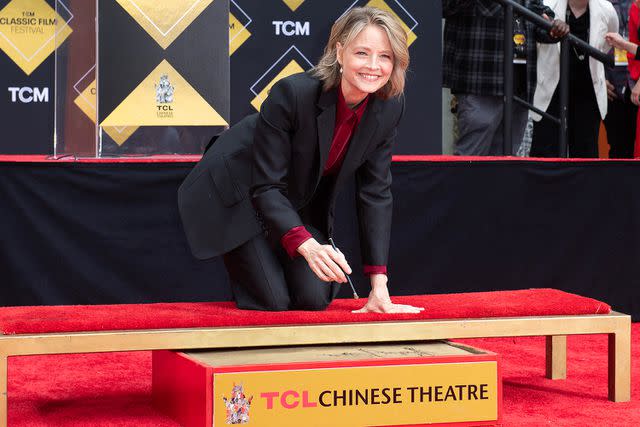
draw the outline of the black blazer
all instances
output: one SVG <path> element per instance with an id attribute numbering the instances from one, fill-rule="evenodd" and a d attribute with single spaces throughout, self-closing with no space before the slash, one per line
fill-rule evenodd
<path id="1" fill-rule="evenodd" d="M 337 90 L 323 91 L 321 82 L 306 72 L 281 79 L 272 88 L 259 113 L 247 117 L 222 134 L 189 175 L 179 189 L 179 207 L 185 231 L 193 253 L 197 258 L 204 259 L 230 251 L 261 232 L 261 225 L 254 214 L 258 211 L 269 230 L 279 237 L 294 227 L 303 225 L 299 212 L 312 198 L 320 180 L 332 141 L 336 115 Z M 356 175 L 357 205 L 363 263 L 367 265 L 387 265 L 392 209 L 391 180 L 390 166 L 393 142 L 404 105 L 402 97 L 385 100 L 372 96 L 354 134 L 335 182 L 335 189 L 329 202 L 328 228 L 331 234 L 336 194 L 350 176 Z"/>

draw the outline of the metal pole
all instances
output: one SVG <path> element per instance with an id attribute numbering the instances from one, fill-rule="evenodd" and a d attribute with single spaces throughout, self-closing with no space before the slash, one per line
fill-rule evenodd
<path id="1" fill-rule="evenodd" d="M 567 37 L 561 40 L 560 77 L 560 82 L 558 88 L 559 92 L 560 110 L 559 143 L 559 157 L 569 157 L 568 144 L 568 112 L 569 90 L 569 82 L 570 72 L 569 68 L 570 58 L 570 42 Z"/>
<path id="2" fill-rule="evenodd" d="M 513 37 L 513 6 L 508 3 L 504 5 L 504 99 L 503 122 L 503 154 L 506 156 L 512 155 L 512 127 L 514 84 L 514 68 L 513 60 L 514 56 Z"/>
<path id="3" fill-rule="evenodd" d="M 515 3 L 511 0 L 493 0 L 505 7 L 511 5 L 514 11 L 518 13 L 522 17 L 527 20 L 546 30 L 550 30 L 553 24 L 522 5 Z M 606 65 L 614 66 L 614 61 L 613 57 L 589 45 L 589 43 L 582 40 L 570 33 L 567 37 L 573 45 L 585 52 L 592 57 Z"/>

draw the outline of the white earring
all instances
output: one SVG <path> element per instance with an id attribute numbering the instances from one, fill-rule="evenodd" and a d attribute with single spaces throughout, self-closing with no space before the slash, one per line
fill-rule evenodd
<path id="1" fill-rule="evenodd" d="M 344 68 L 340 67 L 339 72 L 341 75 L 343 73 L 343 69 Z"/>

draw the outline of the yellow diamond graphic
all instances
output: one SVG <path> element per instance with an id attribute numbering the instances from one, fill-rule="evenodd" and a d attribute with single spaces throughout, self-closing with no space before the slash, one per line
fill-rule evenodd
<path id="1" fill-rule="evenodd" d="M 304 72 L 304 70 L 294 59 L 288 63 L 268 85 L 251 101 L 251 105 L 257 110 L 259 111 L 263 102 L 267 98 L 269 91 L 274 84 L 278 81 L 283 78 L 297 73 Z"/>
<path id="2" fill-rule="evenodd" d="M 116 0 L 145 30 L 164 50 L 214 1 L 212 0 L 173 0 L 169 1 L 147 0 Z"/>
<path id="3" fill-rule="evenodd" d="M 28 76 L 71 34 L 72 30 L 68 24 L 72 17 L 71 12 L 66 21 L 44 0 L 11 0 L 0 12 L 0 47 Z"/>
<path id="4" fill-rule="evenodd" d="M 94 79 L 92 83 L 85 88 L 74 100 L 75 105 L 79 107 L 84 114 L 95 123 L 96 121 L 96 80 Z M 136 131 L 138 127 L 133 127 L 103 127 L 102 129 L 120 146 Z"/>
<path id="5" fill-rule="evenodd" d="M 163 60 L 123 101 L 100 125 L 120 127 L 129 126 L 224 126 L 228 125 L 227 121 L 189 84 L 167 60 Z M 159 95 L 162 100 L 158 101 Z"/>
<path id="6" fill-rule="evenodd" d="M 283 0 L 292 11 L 296 11 L 296 9 L 306 0 Z"/>
<path id="7" fill-rule="evenodd" d="M 246 29 L 246 25 L 242 24 L 234 15 L 230 13 L 229 18 L 229 38 L 230 48 L 229 52 L 230 56 L 251 36 L 251 33 Z"/>
<path id="8" fill-rule="evenodd" d="M 102 130 L 107 133 L 118 146 L 121 146 L 139 127 L 133 127 L 129 126 L 127 127 L 102 127 Z"/>
<path id="9" fill-rule="evenodd" d="M 403 20 L 396 14 L 394 10 L 393 11 L 384 0 L 370 0 L 367 4 L 367 6 L 375 7 L 380 9 L 385 10 L 393 14 L 399 21 L 407 34 L 407 43 L 409 47 L 417 38 L 417 36 Z"/>
<path id="10" fill-rule="evenodd" d="M 83 90 L 74 100 L 75 105 L 79 107 L 81 111 L 83 111 L 87 117 L 91 119 L 95 124 L 96 120 L 96 80 L 94 79 L 92 83 Z"/>

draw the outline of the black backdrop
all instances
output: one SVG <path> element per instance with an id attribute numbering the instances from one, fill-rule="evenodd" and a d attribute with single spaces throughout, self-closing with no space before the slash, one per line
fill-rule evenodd
<path id="1" fill-rule="evenodd" d="M 395 294 L 432 293 L 552 287 L 597 298 L 610 303 L 616 310 L 640 316 L 640 200 L 635 195 L 640 169 L 634 162 L 581 162 L 571 163 L 498 161 L 494 162 L 402 162 L 393 164 L 395 201 L 390 263 L 391 290 Z M 194 164 L 0 163 L 0 270 L 2 274 L 0 305 L 111 303 L 169 301 L 224 300 L 230 298 L 225 273 L 219 258 L 201 262 L 191 257 L 179 221 L 176 204 L 176 189 Z M 359 263 L 352 191 L 345 190 L 340 199 L 335 238 L 357 271 Z M 353 274 L 360 294 L 366 294 L 367 284 L 360 272 Z"/>
<path id="2" fill-rule="evenodd" d="M 606 300 L 618 310 L 640 316 L 639 256 L 640 252 L 640 201 L 635 195 L 640 169 L 634 162 L 558 163 L 505 161 L 501 162 L 465 162 L 395 163 L 394 168 L 395 211 L 390 266 L 392 290 L 395 294 L 554 287 Z M 163 301 L 228 300 L 225 272 L 217 259 L 198 263 L 189 253 L 176 212 L 176 189 L 193 164 L 0 163 L 0 305 L 105 303 Z M 282 0 L 231 0 L 231 11 L 252 34 L 231 56 L 231 113 L 233 123 L 253 110 L 251 87 L 286 50 L 294 46 L 312 61 L 318 58 L 330 24 L 353 0 L 306 0 L 294 11 Z M 418 38 L 411 47 L 412 61 L 407 94 L 407 111 L 395 153 L 440 153 L 440 107 L 440 2 L 419 0 L 384 0 L 395 10 L 409 12 L 419 24 L 414 30 Z M 53 114 L 53 54 L 28 76 L 0 51 L 0 74 L 7 87 L 37 87 L 50 89 L 49 103 L 12 103 L 8 90 L 0 100 L 1 133 L 0 154 L 48 154 L 52 152 Z M 341 201 L 336 234 L 339 243 L 357 268 L 358 257 L 351 198 L 347 190 Z M 310 22 L 309 35 L 275 35 L 273 21 Z M 366 280 L 356 273 L 358 291 L 365 294 Z M 11 0 L 0 0 L 1 9 Z"/>

